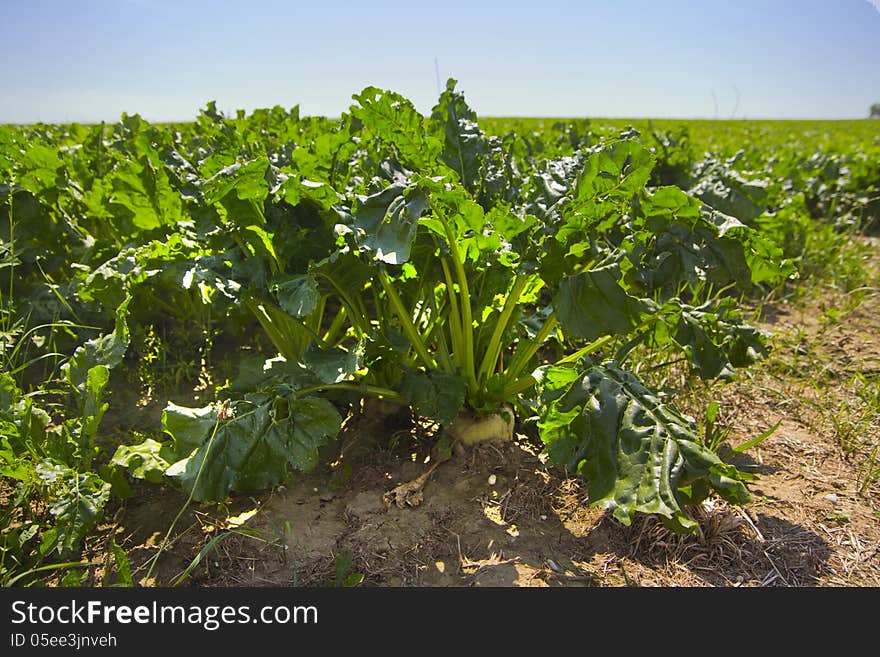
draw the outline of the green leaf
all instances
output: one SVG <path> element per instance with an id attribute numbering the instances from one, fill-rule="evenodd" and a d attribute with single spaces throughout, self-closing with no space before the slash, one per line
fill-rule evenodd
<path id="1" fill-rule="evenodd" d="M 324 210 L 328 210 L 341 200 L 336 191 L 328 184 L 292 176 L 285 177 L 274 192 L 292 206 L 298 205 L 305 200 L 311 201 Z"/>
<path id="2" fill-rule="evenodd" d="M 116 543 L 115 538 L 111 538 L 111 547 L 114 557 L 114 563 L 117 581 L 113 586 L 133 587 L 134 585 L 129 559 L 124 549 Z"/>
<path id="3" fill-rule="evenodd" d="M 554 305 L 560 322 L 568 336 L 592 340 L 602 335 L 626 335 L 634 328 L 647 308 L 644 302 L 628 294 L 620 285 L 620 270 L 618 265 L 608 265 L 564 278 L 560 283 Z"/>
<path id="4" fill-rule="evenodd" d="M 105 365 L 97 365 L 88 370 L 82 398 L 82 418 L 83 422 L 82 429 L 82 438 L 92 441 L 97 434 L 98 427 L 108 407 L 107 403 L 102 402 L 103 392 L 109 381 L 110 371 Z"/>
<path id="5" fill-rule="evenodd" d="M 289 466 L 306 472 L 316 466 L 319 447 L 338 432 L 342 419 L 329 401 L 316 398 L 291 399 L 276 396 L 236 402 L 232 407 L 232 418 L 217 421 L 217 410 L 211 407 L 200 409 L 182 409 L 176 406 L 173 413 L 164 415 L 174 421 L 165 424 L 165 430 L 173 436 L 176 444 L 185 445 L 198 439 L 198 446 L 190 453 L 169 467 L 165 474 L 177 480 L 199 501 L 219 501 L 225 499 L 230 491 L 262 489 L 282 482 L 287 479 Z"/>
<path id="6" fill-rule="evenodd" d="M 212 430 L 217 420 L 217 410 L 213 405 L 200 408 L 191 408 L 182 406 L 169 402 L 163 411 L 161 422 L 164 431 L 173 438 L 173 453 L 180 455 L 187 454 L 201 445 Z"/>
<path id="7" fill-rule="evenodd" d="M 120 445 L 112 457 L 112 463 L 127 469 L 132 476 L 155 483 L 161 483 L 168 468 L 173 460 L 173 453 L 169 446 L 150 438 L 137 445 Z"/>
<path id="8" fill-rule="evenodd" d="M 441 95 L 437 104 L 433 109 L 431 118 L 443 132 L 444 144 L 440 157 L 448 166 L 456 172 L 463 187 L 473 193 L 480 185 L 480 171 L 483 158 L 488 151 L 485 135 L 478 125 L 476 113 L 467 105 L 462 94 L 455 91 L 456 80 L 448 79 L 445 91 Z"/>
<path id="9" fill-rule="evenodd" d="M 539 425 L 542 439 L 552 460 L 587 478 L 591 503 L 605 507 L 621 522 L 628 525 L 637 513 L 657 514 L 676 531 L 694 532 L 697 527 L 684 508 L 677 488 L 699 481 L 705 482 L 727 500 L 745 504 L 750 498 L 737 469 L 722 462 L 716 455 L 700 445 L 698 430 L 693 419 L 683 415 L 642 384 L 635 376 L 618 368 L 612 361 L 598 366 L 587 362 L 584 370 L 570 383 L 570 375 L 549 369 L 542 384 L 543 415 Z"/>
<path id="10" fill-rule="evenodd" d="M 250 295 L 246 295 L 242 300 L 255 316 L 282 356 L 292 362 L 297 362 L 301 357 L 310 341 L 314 338 L 314 333 L 301 322 L 292 317 L 278 307 L 274 303 L 262 301 Z"/>
<path id="11" fill-rule="evenodd" d="M 182 209 L 180 195 L 173 189 L 163 168 L 155 166 L 149 157 L 145 156 L 137 160 L 133 159 L 121 160 L 116 166 L 110 178 L 112 193 L 108 200 L 110 204 L 120 206 L 126 210 L 134 227 L 141 230 L 151 230 L 162 226 L 176 223 L 181 217 Z"/>
<path id="12" fill-rule="evenodd" d="M 408 369 L 401 382 L 401 393 L 409 405 L 421 416 L 432 419 L 443 425 L 450 425 L 462 408 L 465 400 L 466 386 L 463 378 L 450 372 L 439 370 L 417 371 Z"/>
<path id="13" fill-rule="evenodd" d="M 648 246 L 642 258 L 642 276 L 652 290 L 665 286 L 676 287 L 682 282 L 708 281 L 722 286 L 734 281 L 746 288 L 752 283 L 778 283 L 793 272 L 792 266 L 783 260 L 781 248 L 735 218 L 708 207 L 676 187 L 661 187 L 652 194 L 642 194 L 638 211 L 646 218 L 644 231 L 636 236 Z"/>
<path id="14" fill-rule="evenodd" d="M 116 319 L 114 331 L 110 333 L 89 341 L 77 348 L 72 358 L 62 366 L 62 370 L 66 375 L 68 382 L 81 393 L 85 392 L 90 370 L 94 367 L 100 365 L 110 369 L 118 365 L 122 360 L 127 350 L 130 340 L 130 335 L 127 323 L 128 307 L 131 298 L 127 298 L 116 310 Z"/>
<path id="15" fill-rule="evenodd" d="M 420 216 L 429 209 L 428 199 L 424 191 L 418 188 L 396 183 L 373 195 L 359 198 L 354 210 L 354 237 L 358 246 L 374 252 L 377 259 L 388 264 L 401 264 L 409 260 Z"/>
<path id="16" fill-rule="evenodd" d="M 306 350 L 301 361 L 303 366 L 321 382 L 327 384 L 339 382 L 349 378 L 362 367 L 364 356 L 365 342 L 361 341 L 350 350 L 335 347 L 323 348 L 316 347 L 313 342 Z"/>
<path id="17" fill-rule="evenodd" d="M 46 498 L 49 504 L 49 510 L 56 522 L 52 541 L 46 547 L 65 555 L 78 549 L 84 536 L 99 521 L 111 491 L 111 485 L 93 473 L 79 473 L 65 465 L 49 460 L 44 460 L 36 465 L 36 472 L 47 492 Z"/>
<path id="18" fill-rule="evenodd" d="M 424 129 L 424 117 L 418 113 L 410 101 L 397 93 L 381 90 L 375 87 L 367 87 L 360 93 L 351 97 L 359 103 L 350 108 L 351 115 L 357 119 L 371 132 L 383 141 L 393 146 L 402 163 L 422 172 L 431 172 L 436 170 L 442 143 Z"/>
<path id="19" fill-rule="evenodd" d="M 265 359 L 259 356 L 243 357 L 239 365 L 239 374 L 232 382 L 230 388 L 231 392 L 248 393 L 276 389 L 285 386 L 296 389 L 308 386 L 313 386 L 323 382 L 314 373 L 308 370 L 300 363 L 291 363 L 281 356 L 270 359 Z"/>
<path id="20" fill-rule="evenodd" d="M 311 314 L 316 308 L 321 296 L 318 287 L 318 283 L 312 275 L 300 275 L 273 286 L 273 290 L 282 309 L 293 317 L 305 317 Z"/>
<path id="21" fill-rule="evenodd" d="M 575 199 L 579 205 L 589 201 L 613 198 L 627 200 L 642 190 L 650 177 L 655 161 L 654 156 L 641 144 L 632 140 L 624 140 L 589 155 L 583 170 L 577 179 Z"/>
<path id="22" fill-rule="evenodd" d="M 734 378 L 733 368 L 748 366 L 767 354 L 764 341 L 767 336 L 758 329 L 745 324 L 737 317 L 729 316 L 729 310 L 723 306 L 714 310 L 708 305 L 697 309 L 681 303 L 678 324 L 674 333 L 674 341 L 686 348 L 693 364 L 699 372 L 702 379 L 718 378 Z"/>
<path id="23" fill-rule="evenodd" d="M 0 476 L 14 479 L 22 481 L 26 481 L 32 478 L 32 466 L 30 461 L 18 457 L 11 445 L 6 435 L 0 435 Z M 5 433 L 6 429 L 0 423 L 0 432 Z"/>
<path id="24" fill-rule="evenodd" d="M 269 193 L 269 161 L 265 158 L 259 158 L 242 163 L 234 163 L 222 169 L 204 182 L 203 191 L 205 202 L 210 205 L 218 204 L 228 220 L 239 226 L 260 225 L 265 223 L 264 203 Z"/>
<path id="25" fill-rule="evenodd" d="M 249 247 L 247 255 L 253 255 L 263 259 L 271 264 L 277 272 L 280 268 L 280 264 L 273 245 L 272 236 L 258 225 L 247 225 L 240 228 L 238 234 L 243 243 Z"/>

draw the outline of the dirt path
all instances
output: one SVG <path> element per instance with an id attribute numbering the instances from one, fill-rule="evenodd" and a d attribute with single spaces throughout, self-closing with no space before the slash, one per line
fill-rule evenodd
<path id="1" fill-rule="evenodd" d="M 876 276 L 872 288 L 845 295 L 831 290 L 792 305 L 780 302 L 764 308 L 764 327 L 775 333 L 773 355 L 733 384 L 715 391 L 735 445 L 779 423 L 778 429 L 738 464 L 759 476 L 750 486 L 757 499 L 746 509 L 715 501 L 698 509 L 702 532 L 688 537 L 671 534 L 656 519 L 642 518 L 628 528 L 585 506 L 585 484 L 543 464 L 537 443 L 522 436 L 513 445 L 480 447 L 437 468 L 425 488 L 423 504 L 414 508 L 384 507 L 381 496 L 390 489 L 425 472 L 431 440 L 412 436 L 406 424 L 352 416 L 327 457 L 334 465 L 258 497 L 238 496 L 228 514 L 257 511 L 242 527 L 252 534 L 241 533 L 214 509 L 196 509 L 161 560 L 155 584 L 171 583 L 214 536 L 224 535 L 192 572 L 188 584 L 204 586 L 272 585 L 487 586 L 880 586 L 880 457 L 880 295 Z M 160 538 L 183 499 L 180 492 L 150 487 L 121 510 L 117 530 L 135 565 L 154 555 Z"/>

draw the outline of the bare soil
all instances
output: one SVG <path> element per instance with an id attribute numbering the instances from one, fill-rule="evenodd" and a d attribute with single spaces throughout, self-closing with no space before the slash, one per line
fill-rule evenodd
<path id="1" fill-rule="evenodd" d="M 184 582 L 188 586 L 709 586 L 880 587 L 880 457 L 880 417 L 876 397 L 880 382 L 880 287 L 875 275 L 871 288 L 845 293 L 830 288 L 796 301 L 779 300 L 763 307 L 762 326 L 775 334 L 773 354 L 733 383 L 710 391 L 721 403 L 733 446 L 780 424 L 774 433 L 735 462 L 759 477 L 749 485 L 756 500 L 746 508 L 711 499 L 695 510 L 702 531 L 689 537 L 672 534 L 653 518 L 642 518 L 627 527 L 586 504 L 586 483 L 542 462 L 539 441 L 520 432 L 510 444 L 477 446 L 439 465 L 427 480 L 421 505 L 385 506 L 383 494 L 425 472 L 432 442 L 429 430 L 400 419 L 353 414 L 325 455 L 327 466 L 266 493 L 238 496 L 227 505 L 189 508 L 148 580 L 146 562 L 157 554 L 165 532 L 186 498 L 178 490 L 144 485 L 103 529 L 129 552 L 136 581 L 143 585 L 169 585 L 197 560 Z M 685 411 L 698 415 L 705 391 L 697 388 L 681 402 Z"/>

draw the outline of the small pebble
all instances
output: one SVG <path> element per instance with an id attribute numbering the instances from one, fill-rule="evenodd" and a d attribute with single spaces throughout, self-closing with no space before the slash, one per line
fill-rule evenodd
<path id="1" fill-rule="evenodd" d="M 839 499 L 837 495 L 833 493 L 831 493 L 824 496 L 825 499 L 835 504 L 839 501 Z"/>

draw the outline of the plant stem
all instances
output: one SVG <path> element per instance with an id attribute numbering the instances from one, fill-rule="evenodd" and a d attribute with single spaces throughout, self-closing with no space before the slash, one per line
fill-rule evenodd
<path id="1" fill-rule="evenodd" d="M 558 323 L 555 313 L 551 313 L 538 333 L 535 338 L 528 341 L 525 348 L 521 351 L 516 352 L 512 358 L 506 373 L 507 380 L 516 380 L 520 375 L 531 359 L 556 327 Z"/>
<path id="2" fill-rule="evenodd" d="M 478 376 L 480 382 L 485 382 L 496 368 L 501 351 L 501 340 L 522 293 L 529 281 L 530 277 L 518 274 L 506 299 L 500 315 L 496 323 L 487 349 L 480 366 Z"/>
<path id="3" fill-rule="evenodd" d="M 323 384 L 302 388 L 296 391 L 298 395 L 308 394 L 315 392 L 330 390 L 346 390 L 364 393 L 377 397 L 403 402 L 404 400 L 401 394 L 393 390 L 379 386 L 349 382 L 339 382 L 337 383 Z"/>
<path id="4" fill-rule="evenodd" d="M 505 385 L 502 391 L 502 398 L 506 400 L 512 399 L 521 393 L 534 386 L 537 382 L 535 378 L 529 374 Z"/>
<path id="5" fill-rule="evenodd" d="M 614 336 L 610 335 L 606 335 L 597 339 L 593 342 L 568 356 L 556 362 L 557 365 L 572 363 L 591 352 L 601 348 L 614 340 Z"/>
<path id="6" fill-rule="evenodd" d="M 369 328 L 366 317 L 369 317 L 364 308 L 362 303 L 359 298 L 348 295 L 346 291 L 337 284 L 337 281 L 323 273 L 319 272 L 316 274 L 322 277 L 334 288 L 347 312 L 353 326 L 359 337 L 369 332 Z"/>
<path id="7" fill-rule="evenodd" d="M 443 258 L 441 264 L 443 270 L 450 310 L 450 318 L 449 327 L 452 344 L 454 361 L 459 370 L 462 368 L 462 357 L 464 349 L 461 328 L 461 316 L 459 310 L 457 297 L 455 293 L 452 277 L 447 261 Z"/>
<path id="8" fill-rule="evenodd" d="M 414 325 L 411 317 L 407 312 L 400 298 L 389 279 L 387 274 L 383 269 L 377 272 L 377 277 L 383 289 L 400 321 L 404 333 L 419 357 L 428 368 L 435 368 L 436 364 L 428 352 L 417 331 Z"/>
<path id="9" fill-rule="evenodd" d="M 323 338 L 323 342 L 327 344 L 334 344 L 337 335 L 344 324 L 346 316 L 346 306 L 343 304 L 332 321 L 328 329 Z"/>
<path id="10" fill-rule="evenodd" d="M 461 313 L 462 345 L 463 350 L 462 359 L 462 372 L 471 395 L 476 396 L 478 390 L 474 360 L 474 335 L 472 311 L 467 276 L 458 253 L 457 244 L 448 221 L 442 212 L 432 204 L 432 209 L 435 215 L 444 227 L 450 251 L 450 255 L 459 287 L 459 292 L 461 299 L 460 309 Z"/>

